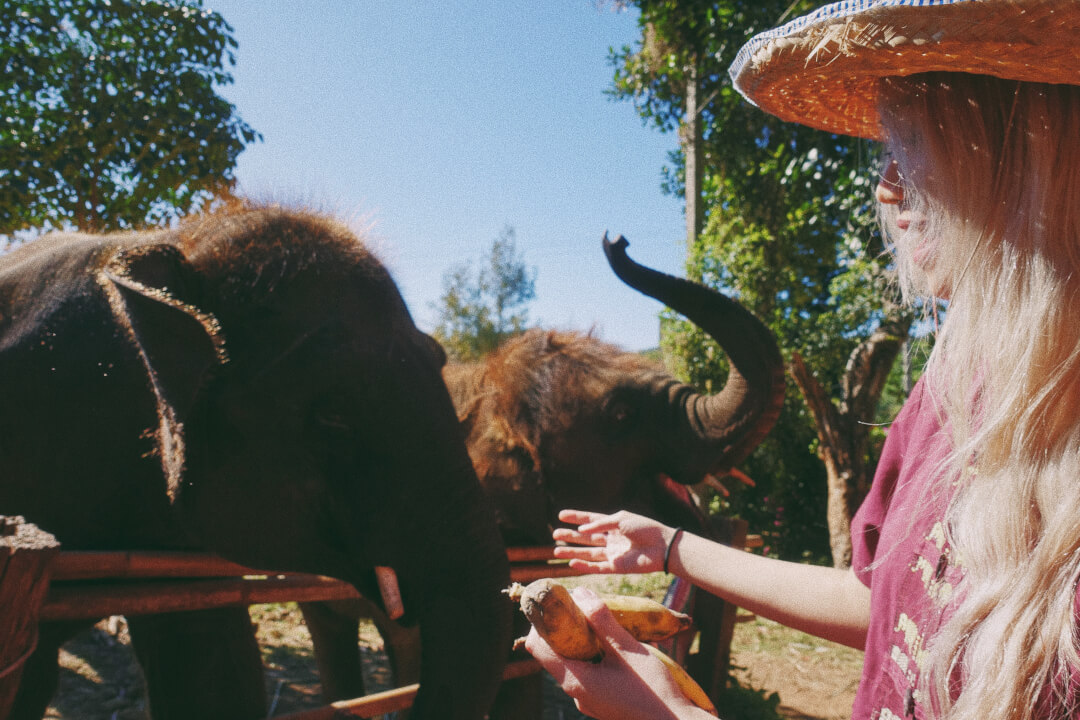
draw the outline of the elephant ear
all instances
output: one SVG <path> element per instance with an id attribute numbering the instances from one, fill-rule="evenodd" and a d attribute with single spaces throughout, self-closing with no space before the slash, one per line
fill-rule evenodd
<path id="1" fill-rule="evenodd" d="M 177 247 L 165 244 L 148 244 L 118 252 L 100 271 L 99 282 L 106 294 L 117 325 L 136 349 L 143 363 L 156 401 L 158 426 L 152 430 L 166 481 L 166 487 L 170 502 L 176 502 L 181 484 L 185 459 L 183 425 L 211 369 L 226 361 L 223 337 L 215 317 L 198 309 L 193 303 L 198 294 L 199 276 Z"/>

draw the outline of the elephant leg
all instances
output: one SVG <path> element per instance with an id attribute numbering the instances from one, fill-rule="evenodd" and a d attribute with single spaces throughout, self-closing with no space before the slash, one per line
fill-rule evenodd
<path id="1" fill-rule="evenodd" d="M 543 691 L 543 673 L 534 673 L 529 675 L 504 682 L 500 687 L 489 715 L 490 720 L 540 720 L 544 706 Z"/>
<path id="2" fill-rule="evenodd" d="M 392 673 L 392 683 L 394 687 L 400 687 L 420 682 L 421 646 L 419 628 L 415 626 L 404 626 L 388 618 L 383 613 L 377 613 L 372 619 L 384 642 L 386 652 Z"/>
<path id="3" fill-rule="evenodd" d="M 330 702 L 358 697 L 365 694 L 358 640 L 358 621 L 364 611 L 359 605 L 361 601 L 346 600 L 329 602 L 303 602 L 299 604 L 306 625 L 312 638 L 313 648 L 321 683 L 323 700 Z"/>
<path id="4" fill-rule="evenodd" d="M 61 646 L 79 632 L 92 625 L 85 621 L 68 621 L 40 623 L 37 647 L 23 665 L 20 683 L 10 712 L 6 720 L 39 720 L 45 715 L 46 710 L 56 691 L 59 677 L 59 650 Z"/>
<path id="5" fill-rule="evenodd" d="M 385 650 L 391 670 L 393 687 L 401 687 L 420 682 L 421 652 L 420 627 L 415 626 L 404 626 L 392 620 L 380 610 L 372 614 L 371 618 L 383 640 Z M 411 709 L 397 711 L 394 720 L 406 720 L 410 717 Z"/>
<path id="6" fill-rule="evenodd" d="M 540 720 L 543 714 L 544 704 L 544 673 L 541 672 L 502 682 L 489 715 L 491 720 Z M 522 613 L 515 613 L 513 621 L 513 637 L 525 637 L 531 628 L 529 622 Z M 510 662 L 532 659 L 524 649 L 511 652 Z"/>
<path id="7" fill-rule="evenodd" d="M 145 674 L 151 715 L 157 720 L 196 718 L 231 720 L 253 720 L 266 717 L 267 709 L 262 663 L 252 624 L 246 606 L 207 610 L 128 617 L 134 649 Z"/>
<path id="8" fill-rule="evenodd" d="M 329 702 L 362 696 L 368 691 L 363 682 L 358 639 L 358 622 L 361 617 L 371 618 L 383 639 L 392 677 L 392 686 L 399 687 L 419 682 L 421 658 L 419 628 L 403 626 L 392 620 L 375 604 L 363 598 L 353 600 L 300 603 L 300 607 L 312 638 L 314 652 L 321 679 L 324 699 Z"/>

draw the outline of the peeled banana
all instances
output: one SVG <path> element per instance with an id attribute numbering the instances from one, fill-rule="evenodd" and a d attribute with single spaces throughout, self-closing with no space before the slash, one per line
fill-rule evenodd
<path id="1" fill-rule="evenodd" d="M 540 635 L 557 654 L 570 659 L 598 662 L 603 658 L 603 646 L 580 609 L 564 586 L 549 579 L 540 579 L 526 586 L 515 583 L 505 591 L 513 601 L 519 602 L 522 611 Z M 692 621 L 689 616 L 671 610 L 659 603 L 643 598 L 624 596 L 610 596 L 602 599 L 619 623 L 641 642 L 657 642 L 689 628 Z M 673 679 L 687 697 L 698 706 L 716 715 L 715 707 L 701 687 L 670 657 L 650 645 L 645 645 L 647 649 L 662 662 Z"/>

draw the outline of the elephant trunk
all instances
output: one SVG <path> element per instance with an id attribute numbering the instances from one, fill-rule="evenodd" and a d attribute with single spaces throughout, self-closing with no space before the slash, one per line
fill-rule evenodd
<path id="1" fill-rule="evenodd" d="M 483 518 L 474 523 L 461 521 L 440 536 L 454 538 L 449 542 L 432 541 L 429 547 L 431 551 L 419 582 L 424 586 L 417 596 L 419 605 L 415 610 L 420 627 L 421 651 L 420 690 L 410 716 L 415 720 L 430 718 L 462 720 L 479 720 L 487 715 L 501 681 L 501 673 L 510 651 L 513 606 L 502 592 L 509 584 L 509 568 L 505 549 L 495 526 L 493 509 L 487 508 Z M 473 501 L 473 508 L 485 508 L 486 499 L 478 496 Z"/>
<path id="2" fill-rule="evenodd" d="M 604 248 L 609 264 L 622 281 L 641 292 L 662 302 L 698 326 L 717 342 L 728 356 L 731 366 L 727 382 L 721 391 L 712 395 L 703 395 L 685 387 L 667 389 L 678 411 L 680 424 L 684 426 L 706 458 L 702 472 L 722 473 L 740 463 L 771 430 L 779 414 L 784 399 L 784 366 L 775 338 L 765 325 L 741 305 L 715 290 L 641 266 L 626 255 L 627 241 L 622 237 L 611 243 L 605 235 Z M 698 482 L 699 475 L 682 478 L 687 482 Z"/>
<path id="3" fill-rule="evenodd" d="M 495 697 L 510 650 L 513 606 L 502 592 L 509 584 L 509 563 L 490 500 L 483 494 L 463 445 L 455 435 L 446 432 L 415 453 L 413 469 L 397 478 L 394 489 L 384 487 L 369 528 L 374 563 L 390 565 L 397 572 L 406 614 L 403 623 L 419 623 L 421 648 L 420 689 L 410 715 L 414 720 L 438 719 L 479 720 L 486 716 Z"/>

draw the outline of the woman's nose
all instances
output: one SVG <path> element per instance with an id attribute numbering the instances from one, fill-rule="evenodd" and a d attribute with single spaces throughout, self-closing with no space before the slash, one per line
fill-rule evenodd
<path id="1" fill-rule="evenodd" d="M 875 196 L 878 202 L 884 204 L 900 204 L 903 199 L 903 190 L 900 181 L 900 175 L 896 161 L 890 161 L 885 168 L 881 175 L 875 191 Z"/>

